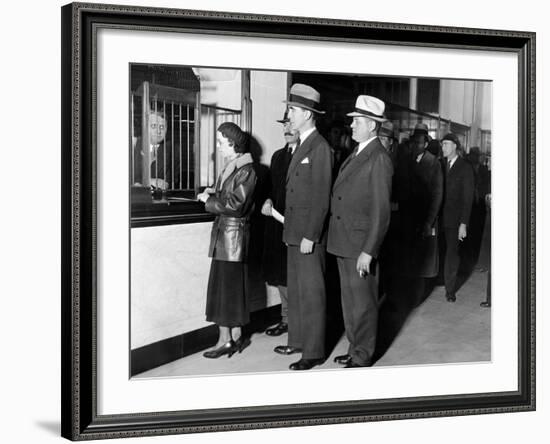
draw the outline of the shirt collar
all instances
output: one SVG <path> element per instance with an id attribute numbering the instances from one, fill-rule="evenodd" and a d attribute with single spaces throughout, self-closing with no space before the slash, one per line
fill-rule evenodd
<path id="1" fill-rule="evenodd" d="M 454 164 L 458 158 L 458 154 L 457 156 L 456 154 L 454 158 L 449 160 L 448 158 L 447 162 L 449 163 L 449 168 L 451 168 Z"/>
<path id="2" fill-rule="evenodd" d="M 363 142 L 359 143 L 357 153 L 357 155 L 372 141 L 378 136 L 374 136 Z"/>
<path id="3" fill-rule="evenodd" d="M 300 143 L 303 144 L 306 139 L 312 132 L 316 130 L 316 129 L 317 128 L 313 127 L 301 133 L 300 134 Z"/>

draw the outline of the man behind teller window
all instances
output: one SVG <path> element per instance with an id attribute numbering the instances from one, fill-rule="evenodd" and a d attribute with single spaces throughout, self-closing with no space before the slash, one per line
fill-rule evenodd
<path id="1" fill-rule="evenodd" d="M 141 137 L 137 138 L 133 153 L 133 170 L 134 184 L 143 184 L 143 164 L 146 158 L 145 150 L 148 150 L 150 178 L 150 186 L 164 190 L 171 188 L 176 188 L 176 184 L 172 180 L 172 154 L 171 145 L 166 141 L 167 125 L 163 112 L 153 111 L 149 115 L 148 122 L 149 144 L 144 144 Z M 174 168 L 179 167 L 178 163 L 174 163 Z M 178 176 L 177 168 L 174 176 Z M 177 157 L 176 152 L 173 157 Z"/>

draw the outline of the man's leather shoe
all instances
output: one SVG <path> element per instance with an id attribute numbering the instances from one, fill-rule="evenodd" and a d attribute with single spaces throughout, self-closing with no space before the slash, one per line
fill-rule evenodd
<path id="1" fill-rule="evenodd" d="M 299 348 L 294 347 L 290 346 L 280 345 L 281 346 L 277 346 L 274 348 L 274 352 L 284 355 L 290 355 L 296 353 L 300 353 L 302 350 Z"/>
<path id="2" fill-rule="evenodd" d="M 275 326 L 267 329 L 265 333 L 270 336 L 279 336 L 284 333 L 288 332 L 288 324 L 284 322 L 280 322 Z"/>
<path id="3" fill-rule="evenodd" d="M 308 370 L 317 365 L 323 364 L 324 360 L 323 358 L 311 359 L 305 359 L 303 358 L 298 361 L 294 363 L 292 363 L 289 367 L 290 370 Z"/>
<path id="4" fill-rule="evenodd" d="M 334 359 L 334 362 L 343 365 L 347 365 L 350 361 L 351 363 L 351 355 L 347 354 L 343 355 L 336 356 Z"/>
<path id="5" fill-rule="evenodd" d="M 486 301 L 480 303 L 480 306 L 484 308 L 488 308 L 491 307 L 491 303 Z"/>
<path id="6" fill-rule="evenodd" d="M 446 294 L 446 300 L 449 302 L 454 302 L 456 301 L 456 297 L 455 294 L 447 293 Z"/>
<path id="7" fill-rule="evenodd" d="M 362 365 L 356 363 L 351 360 L 345 365 L 344 369 L 345 368 L 354 368 L 371 367 L 372 365 L 372 363 Z"/>

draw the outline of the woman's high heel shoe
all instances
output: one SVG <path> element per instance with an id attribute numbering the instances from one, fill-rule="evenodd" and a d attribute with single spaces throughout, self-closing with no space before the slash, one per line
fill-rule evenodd
<path id="1" fill-rule="evenodd" d="M 206 359 L 207 358 L 215 359 L 227 354 L 229 359 L 238 349 L 236 344 L 232 339 L 216 349 L 204 352 L 203 355 Z"/>
<path id="2" fill-rule="evenodd" d="M 251 341 L 249 337 L 245 337 L 241 335 L 235 342 L 235 345 L 238 352 L 240 353 L 247 347 L 251 344 Z"/>

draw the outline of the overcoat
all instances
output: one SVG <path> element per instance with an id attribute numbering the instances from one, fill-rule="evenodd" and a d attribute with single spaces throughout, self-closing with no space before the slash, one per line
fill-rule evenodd
<path id="1" fill-rule="evenodd" d="M 458 157 L 446 174 L 444 199 L 442 213 L 442 222 L 444 228 L 457 228 L 461 224 L 469 224 L 474 196 L 474 191 L 475 183 L 473 170 L 470 164 L 461 157 Z"/>
<path id="2" fill-rule="evenodd" d="M 445 243 L 446 247 L 444 269 L 444 276 L 446 292 L 452 300 L 457 289 L 457 276 L 459 267 L 461 262 L 460 253 L 462 243 L 458 239 L 458 229 L 461 224 L 467 225 L 467 238 L 471 236 L 471 230 L 469 225 L 474 195 L 474 190 L 475 186 L 473 168 L 467 161 L 460 157 L 458 157 L 450 168 L 446 165 L 444 200 L 442 210 L 442 226 L 445 233 Z"/>
<path id="3" fill-rule="evenodd" d="M 265 228 L 264 245 L 262 262 L 263 274 L 266 282 L 270 285 L 276 285 L 286 286 L 287 282 L 287 249 L 282 239 L 283 233 L 283 225 L 270 216 L 265 222 Z M 277 210 L 280 214 L 284 215 L 285 211 L 286 181 L 286 177 L 288 169 L 292 156 L 289 151 L 288 144 L 285 147 L 274 152 L 272 156 L 270 168 L 270 185 L 268 196 L 271 200 L 273 204 L 273 208 Z"/>
<path id="4" fill-rule="evenodd" d="M 408 175 L 399 178 L 403 182 L 399 186 L 401 190 L 407 190 L 398 203 L 397 222 L 397 233 L 399 253 L 395 258 L 398 264 L 395 271 L 399 274 L 414 277 L 433 277 L 437 275 L 439 268 L 439 257 L 438 244 L 439 230 L 437 219 L 443 196 L 443 173 L 438 159 L 426 150 L 418 162 L 413 158 L 408 158 Z M 429 227 L 430 236 L 424 236 L 424 227 Z"/>
<path id="5" fill-rule="evenodd" d="M 250 155 L 243 155 L 237 161 L 235 170 L 222 182 L 221 175 L 216 186 L 216 193 L 208 198 L 205 204 L 206 211 L 217 215 L 212 227 L 209 251 L 209 256 L 217 260 L 233 262 L 245 262 L 250 231 L 249 224 L 249 217 L 253 210 L 253 195 L 256 183 L 256 176 Z"/>

